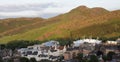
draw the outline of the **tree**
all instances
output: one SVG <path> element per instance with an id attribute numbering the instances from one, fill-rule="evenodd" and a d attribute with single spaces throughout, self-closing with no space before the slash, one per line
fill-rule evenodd
<path id="1" fill-rule="evenodd" d="M 37 62 L 35 58 L 30 58 L 30 62 Z"/>
<path id="2" fill-rule="evenodd" d="M 80 61 L 78 62 L 83 62 L 84 61 L 83 58 L 83 53 L 78 53 L 76 58 Z"/>
<path id="3" fill-rule="evenodd" d="M 91 54 L 89 62 L 99 62 L 99 61 L 97 57 L 98 56 L 92 55 Z"/>
<path id="4" fill-rule="evenodd" d="M 27 47 L 27 46 L 29 42 L 30 41 L 19 40 L 16 40 L 8 42 L 6 46 L 7 46 L 7 48 L 14 50 L 14 49 L 19 48 Z"/>
<path id="5" fill-rule="evenodd" d="M 78 53 L 77 57 L 78 59 L 82 59 L 83 57 L 83 53 Z"/>
<path id="6" fill-rule="evenodd" d="M 103 55 L 102 58 L 105 62 L 107 61 L 107 56 L 105 55 Z"/>
<path id="7" fill-rule="evenodd" d="M 2 57 L 0 57 L 0 62 L 3 62 Z"/>
<path id="8" fill-rule="evenodd" d="M 103 55 L 103 52 L 101 51 L 97 51 L 97 56 Z"/>
<path id="9" fill-rule="evenodd" d="M 113 56 L 114 54 L 115 56 L 115 52 L 110 51 L 109 53 L 108 51 L 107 58 L 108 56 L 108 60 L 112 60 Z"/>
<path id="10" fill-rule="evenodd" d="M 64 56 L 60 56 L 58 60 L 59 61 L 61 62 L 64 58 Z"/>
<path id="11" fill-rule="evenodd" d="M 52 62 L 52 61 L 45 59 L 42 60 L 38 62 Z"/>
<path id="12" fill-rule="evenodd" d="M 12 58 L 7 61 L 9 62 L 14 62 L 14 60 Z"/>
<path id="13" fill-rule="evenodd" d="M 107 41 L 108 39 L 105 37 L 100 37 L 100 41 L 101 39 L 103 43 Z"/>
<path id="14" fill-rule="evenodd" d="M 14 40 L 9 42 L 6 44 L 7 49 L 8 48 L 14 50 L 17 48 L 26 48 L 28 46 L 41 43 L 40 41 L 36 40 L 32 41 L 24 40 Z"/>
<path id="15" fill-rule="evenodd" d="M 6 49 L 6 45 L 4 44 L 0 44 L 0 48 L 2 51 L 5 47 Z"/>
<path id="16" fill-rule="evenodd" d="M 20 62 L 29 62 L 29 59 L 24 57 L 21 57 L 20 60 Z"/>

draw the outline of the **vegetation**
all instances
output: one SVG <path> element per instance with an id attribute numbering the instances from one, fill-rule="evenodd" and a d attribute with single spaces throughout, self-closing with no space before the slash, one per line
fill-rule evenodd
<path id="1" fill-rule="evenodd" d="M 70 46 L 73 42 L 72 43 L 73 39 L 71 40 L 70 38 L 66 38 L 62 39 L 64 38 L 58 38 L 60 39 L 56 39 L 60 44 L 62 46 L 66 45 L 67 47 L 69 45 Z"/>
<path id="2" fill-rule="evenodd" d="M 83 58 L 83 53 L 79 53 L 76 58 L 80 61 L 78 62 L 82 62 Z"/>
<path id="3" fill-rule="evenodd" d="M 106 55 L 103 55 L 102 59 L 106 62 L 108 59 Z"/>
<path id="4" fill-rule="evenodd" d="M 35 58 L 31 58 L 30 61 L 31 62 L 37 62 Z"/>
<path id="5" fill-rule="evenodd" d="M 22 57 L 20 58 L 20 62 L 30 62 L 28 58 Z"/>
<path id="6" fill-rule="evenodd" d="M 76 8 L 65 14 L 60 15 L 49 19 L 45 20 L 45 22 L 36 22 L 32 24 L 27 25 L 25 24 L 26 26 L 16 30 L 12 30 L 12 32 L 8 30 L 8 32 L 4 30 L 5 34 L 4 33 L 0 34 L 3 36 L 0 39 L 0 43 L 7 43 L 14 40 L 42 40 L 40 41 L 47 40 L 53 40 L 60 39 L 60 38 L 64 39 L 68 38 L 70 40 L 69 43 L 70 44 L 72 39 L 77 39 L 84 38 L 82 37 L 88 38 L 92 37 L 102 39 L 105 41 L 108 39 L 113 40 L 114 40 L 119 37 L 120 37 L 120 11 L 111 11 L 111 12 L 106 10 L 102 8 L 88 8 L 84 6 L 82 6 L 77 8 Z M 7 35 L 11 33 L 15 33 L 13 36 L 13 34 L 9 35 Z M 14 32 L 17 32 L 17 35 L 16 33 Z M 3 35 L 7 34 L 6 35 L 6 36 Z M 25 30 L 26 29 L 28 30 Z"/>
<path id="7" fill-rule="evenodd" d="M 3 62 L 2 57 L 0 57 L 0 62 Z"/>
<path id="8" fill-rule="evenodd" d="M 52 62 L 52 61 L 45 59 L 40 61 L 38 62 Z"/>
<path id="9" fill-rule="evenodd" d="M 23 32 L 27 30 L 28 29 L 30 28 L 28 27 L 25 29 L 25 26 L 28 26 L 29 25 L 29 26 L 34 23 L 39 22 L 41 22 L 42 24 L 43 19 L 41 18 L 10 18 L 8 19 L 1 19 L 0 22 L 0 29 L 1 27 L 0 32 L 0 37 L 8 35 L 13 35 L 14 34 Z M 22 28 L 23 28 L 23 29 L 22 30 Z"/>
<path id="10" fill-rule="evenodd" d="M 30 46 L 35 44 L 39 44 L 43 43 L 37 40 L 32 41 L 22 40 L 13 40 L 15 41 L 8 42 L 8 43 L 4 45 L 2 43 L 1 48 L 2 46 L 1 50 L 2 49 L 6 48 L 14 50 L 16 49 L 23 48 L 27 48 L 25 47 Z"/>
<path id="11" fill-rule="evenodd" d="M 113 51 L 109 52 L 108 51 L 107 58 L 108 60 L 112 60 L 113 59 L 113 55 L 115 55 L 115 52 L 111 52 Z"/>
<path id="12" fill-rule="evenodd" d="M 98 56 L 92 55 L 91 56 L 89 62 L 99 62 L 98 58 L 96 57 Z"/>

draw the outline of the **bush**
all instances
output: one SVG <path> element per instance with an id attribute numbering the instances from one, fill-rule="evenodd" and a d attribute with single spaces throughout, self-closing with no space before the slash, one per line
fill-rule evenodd
<path id="1" fill-rule="evenodd" d="M 85 62 L 85 60 L 83 58 L 83 53 L 78 53 L 76 57 L 76 59 L 80 62 Z"/>
<path id="2" fill-rule="evenodd" d="M 37 40 L 32 41 L 22 40 L 13 40 L 15 41 L 10 41 L 10 42 L 6 44 L 6 47 L 13 50 L 17 48 L 26 48 L 26 47 L 31 45 L 38 44 L 41 42 L 39 41 L 35 41 Z"/>
<path id="3" fill-rule="evenodd" d="M 31 62 L 37 62 L 35 58 L 31 58 L 30 61 Z"/>
<path id="4" fill-rule="evenodd" d="M 90 57 L 90 61 L 88 62 L 99 62 L 98 58 L 96 57 L 98 56 L 92 55 Z"/>
<path id="5" fill-rule="evenodd" d="M 2 50 L 6 48 L 6 45 L 4 44 L 0 44 L 0 49 Z"/>
<path id="6" fill-rule="evenodd" d="M 38 62 L 52 62 L 52 61 L 45 59 L 40 61 Z"/>
<path id="7" fill-rule="evenodd" d="M 83 53 L 78 53 L 77 56 L 77 58 L 81 60 L 83 57 Z"/>
<path id="8" fill-rule="evenodd" d="M 106 62 L 108 58 L 106 57 L 108 56 L 104 55 L 103 54 L 102 59 Z"/>
<path id="9" fill-rule="evenodd" d="M 14 60 L 12 58 L 7 61 L 9 62 L 14 62 Z"/>
<path id="10" fill-rule="evenodd" d="M 115 56 L 115 52 L 110 51 L 109 53 L 108 51 L 107 58 L 108 56 L 108 60 L 112 60 L 113 56 L 114 54 Z"/>
<path id="11" fill-rule="evenodd" d="M 0 62 L 3 62 L 2 57 L 0 57 Z"/>
<path id="12" fill-rule="evenodd" d="M 20 62 L 30 62 L 28 58 L 22 57 L 20 58 Z"/>

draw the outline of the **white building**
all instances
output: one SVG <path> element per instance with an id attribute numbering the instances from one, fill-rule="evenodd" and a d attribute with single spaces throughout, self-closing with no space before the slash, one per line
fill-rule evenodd
<path id="1" fill-rule="evenodd" d="M 55 61 L 56 59 L 57 61 L 57 57 L 61 55 L 65 52 L 66 52 L 66 47 L 65 45 L 63 49 L 59 49 L 60 45 L 59 47 L 59 42 L 55 41 L 51 41 L 44 43 L 40 45 L 37 45 L 29 46 L 26 48 L 22 48 L 17 51 L 20 52 L 22 57 L 27 57 L 29 59 L 34 57 L 37 61 L 40 61 L 42 59 L 46 59 Z"/>
<path id="2" fill-rule="evenodd" d="M 117 39 L 117 44 L 120 44 L 120 38 Z"/>
<path id="3" fill-rule="evenodd" d="M 102 41 L 101 40 L 93 39 L 80 39 L 82 40 L 78 40 L 73 42 L 74 44 L 74 46 L 79 46 L 84 43 L 90 43 L 94 45 L 96 44 L 100 44 Z"/>
<path id="4" fill-rule="evenodd" d="M 107 41 L 106 44 L 117 45 L 117 41 Z"/>

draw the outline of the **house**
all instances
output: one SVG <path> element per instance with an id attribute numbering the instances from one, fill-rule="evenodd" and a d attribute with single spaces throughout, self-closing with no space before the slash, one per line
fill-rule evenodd
<path id="1" fill-rule="evenodd" d="M 120 38 L 119 38 L 116 40 L 118 45 L 120 45 Z"/>
<path id="2" fill-rule="evenodd" d="M 42 45 L 50 47 L 53 46 L 58 46 L 59 44 L 59 42 L 52 40 L 47 42 L 46 42 L 42 44 Z"/>
<path id="3" fill-rule="evenodd" d="M 31 46 L 26 47 L 29 49 L 40 50 L 41 50 L 41 46 L 43 45 L 35 45 Z"/>
<path id="4" fill-rule="evenodd" d="M 12 56 L 13 55 L 13 51 L 10 49 L 2 49 L 4 50 L 0 50 L 0 55 L 1 57 L 5 57 Z"/>
<path id="5" fill-rule="evenodd" d="M 22 57 L 25 57 L 29 59 L 34 57 L 37 61 L 39 61 L 43 59 L 46 59 L 54 61 L 58 59 L 60 55 L 62 55 L 65 51 L 66 53 L 66 46 L 59 46 L 59 42 L 55 41 L 48 41 L 50 42 L 46 42 L 42 44 L 38 45 L 29 46 L 26 48 L 25 48 L 18 49 L 18 52 L 20 52 Z"/>
<path id="6" fill-rule="evenodd" d="M 92 39 L 83 39 L 75 41 L 73 43 L 75 47 L 77 47 L 84 43 L 89 43 L 94 45 L 95 47 L 95 44 L 99 44 L 103 41 L 100 40 Z"/>
<path id="7" fill-rule="evenodd" d="M 109 45 L 117 45 L 117 41 L 107 41 L 106 44 Z"/>
<path id="8" fill-rule="evenodd" d="M 71 53 L 69 52 L 65 52 L 64 55 L 64 60 L 68 60 L 72 59 Z"/>
<path id="9" fill-rule="evenodd" d="M 64 60 L 70 60 L 77 56 L 78 53 L 80 53 L 80 51 L 79 47 L 71 47 L 67 48 L 67 49 L 63 56 L 64 56 Z"/>

